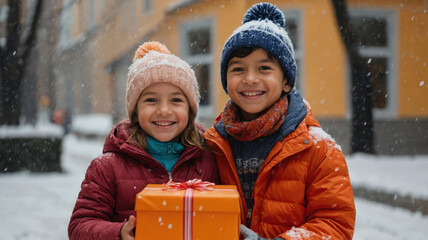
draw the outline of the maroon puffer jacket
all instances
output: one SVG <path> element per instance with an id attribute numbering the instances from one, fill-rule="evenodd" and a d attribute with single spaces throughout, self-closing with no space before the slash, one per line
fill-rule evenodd
<path id="1" fill-rule="evenodd" d="M 160 184 L 168 182 L 169 178 L 167 170 L 158 162 L 142 149 L 135 146 L 127 141 L 129 135 L 127 130 L 130 126 L 129 121 L 125 120 L 116 125 L 111 131 L 106 140 L 104 146 L 103 154 L 93 160 L 88 168 L 79 193 L 71 218 L 68 229 L 69 238 L 78 240 L 93 239 L 120 239 L 120 230 L 130 215 L 134 215 L 135 197 L 147 184 Z M 218 183 L 218 170 L 213 155 L 207 150 L 202 150 L 197 147 L 187 147 L 172 170 L 171 176 L 173 181 L 181 182 L 197 178 L 206 181 Z"/>

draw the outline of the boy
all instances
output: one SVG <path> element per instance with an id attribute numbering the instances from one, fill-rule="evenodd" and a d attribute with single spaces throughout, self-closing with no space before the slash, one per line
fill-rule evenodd
<path id="1" fill-rule="evenodd" d="M 213 126 L 204 135 L 208 144 L 216 156 L 222 184 L 236 184 L 240 192 L 243 208 L 241 234 L 247 239 L 352 239 L 355 221 L 355 209 L 353 195 L 344 155 L 331 137 L 322 130 L 318 122 L 313 116 L 309 105 L 295 88 L 296 66 L 292 44 L 285 30 L 285 20 L 281 11 L 270 3 L 259 3 L 250 8 L 244 16 L 243 25 L 237 28 L 227 41 L 223 49 L 221 61 L 221 79 L 224 90 L 230 97 L 223 111 L 216 119 Z"/>

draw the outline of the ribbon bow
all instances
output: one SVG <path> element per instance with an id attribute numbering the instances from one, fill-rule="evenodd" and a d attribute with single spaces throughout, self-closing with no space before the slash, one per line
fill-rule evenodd
<path id="1" fill-rule="evenodd" d="M 184 197 L 183 206 L 184 204 L 183 211 L 183 216 L 184 220 L 183 229 L 183 240 L 193 240 L 193 191 L 196 190 L 200 191 L 204 191 L 208 190 L 209 191 L 214 190 L 213 186 L 216 184 L 207 181 L 203 181 L 200 179 L 194 179 L 186 182 L 177 183 L 170 180 L 165 185 L 164 191 L 174 191 L 185 190 Z"/>
<path id="2" fill-rule="evenodd" d="M 163 185 L 167 187 L 162 190 L 169 191 L 174 191 L 185 190 L 189 188 L 200 191 L 209 191 L 214 190 L 212 186 L 216 185 L 215 184 L 207 181 L 203 181 L 200 179 L 192 179 L 194 180 L 189 180 L 186 182 L 182 182 L 180 183 L 174 182 L 171 180 L 167 181 L 169 182 Z"/>

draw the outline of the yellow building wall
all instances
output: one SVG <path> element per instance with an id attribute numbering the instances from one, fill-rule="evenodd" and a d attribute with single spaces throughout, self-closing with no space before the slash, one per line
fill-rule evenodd
<path id="1" fill-rule="evenodd" d="M 95 112 L 110 112 L 113 82 L 111 74 L 105 70 L 108 65 L 124 56 L 124 54 L 135 50 L 143 41 L 156 40 L 165 44 L 175 55 L 180 56 L 180 24 L 200 18 L 212 18 L 214 22 L 214 40 L 212 78 L 214 88 L 212 92 L 215 99 L 215 115 L 221 112 L 228 97 L 223 91 L 220 80 L 220 60 L 222 48 L 226 40 L 241 23 L 245 11 L 260 0 L 242 0 L 238 1 L 222 0 L 213 1 L 203 0 L 186 5 L 175 11 L 166 14 L 167 7 L 180 0 L 154 1 L 154 9 L 148 13 L 142 13 L 143 1 L 123 1 L 109 0 L 105 1 L 95 0 L 97 14 L 96 18 L 99 29 L 93 41 L 93 77 L 94 99 L 98 99 Z M 330 0 L 271 0 L 270 2 L 284 10 L 298 10 L 301 14 L 302 43 L 303 53 L 300 72 L 303 78 L 296 81 L 302 81 L 304 96 L 310 103 L 316 117 L 337 118 L 345 118 L 350 112 L 350 89 L 344 48 L 339 32 Z M 396 16 L 396 63 L 397 83 L 396 104 L 397 117 L 428 117 L 428 46 L 426 42 L 428 38 L 428 7 L 426 1 L 420 0 L 347 0 L 349 8 L 374 8 L 392 10 Z M 82 12 L 87 11 L 87 0 L 81 0 L 76 6 L 81 5 L 79 11 L 74 11 L 76 19 L 87 23 L 87 19 Z M 77 36 L 80 31 L 84 31 L 84 24 L 76 24 L 73 29 L 73 36 Z"/>
<path id="2" fill-rule="evenodd" d="M 399 54 L 398 58 L 399 66 L 398 79 L 400 79 L 398 86 L 398 117 L 410 117 L 421 116 L 428 117 L 428 30 L 428 7 L 423 8 L 423 3 L 418 6 L 412 7 L 407 7 L 401 10 L 399 16 L 399 27 L 400 31 L 397 34 L 399 46 L 398 50 Z"/>
<path id="3" fill-rule="evenodd" d="M 375 1 L 369 0 L 353 0 L 349 1 L 349 7 L 369 7 L 382 9 L 393 10 L 396 14 L 397 25 L 395 26 L 396 34 L 395 34 L 397 45 L 396 53 L 397 69 L 396 87 L 397 115 L 398 118 L 416 117 L 428 117 L 428 2 L 421 0 L 379 0 Z"/>
<path id="4" fill-rule="evenodd" d="M 305 1 L 303 8 L 303 19 L 304 25 L 302 26 L 303 32 L 304 56 L 303 56 L 305 67 L 304 78 L 304 96 L 311 104 L 313 113 L 317 116 L 328 117 L 337 117 L 344 118 L 346 114 L 346 82 L 345 67 L 346 63 L 343 44 L 339 34 L 339 30 L 335 19 L 333 9 L 329 0 L 324 0 L 320 1 Z"/>
<path id="5" fill-rule="evenodd" d="M 291 0 L 287 1 L 274 0 L 270 1 L 281 9 L 301 11 L 303 38 L 303 58 L 301 71 L 305 80 L 299 79 L 303 84 L 304 97 L 310 102 L 314 114 L 319 117 L 336 118 L 345 118 L 350 112 L 350 89 L 348 76 L 346 55 L 330 0 Z M 428 77 L 425 82 L 422 78 L 428 74 L 427 64 L 428 60 L 427 28 L 428 20 L 427 7 L 425 1 L 371 0 L 351 0 L 347 2 L 349 8 L 376 8 L 396 11 L 397 19 L 396 32 L 397 42 L 397 99 L 397 117 L 428 116 L 427 110 L 428 98 Z M 228 97 L 223 91 L 220 80 L 220 68 L 219 64 L 222 50 L 224 43 L 236 28 L 241 25 L 242 19 L 246 10 L 260 1 L 248 0 L 232 1 L 200 1 L 182 8 L 178 11 L 169 15 L 165 24 L 168 28 L 161 27 L 155 39 L 166 43 L 173 53 L 180 56 L 179 27 L 180 22 L 209 16 L 215 19 L 215 45 L 213 73 L 214 94 L 217 98 L 216 107 L 216 114 L 220 113 Z"/>

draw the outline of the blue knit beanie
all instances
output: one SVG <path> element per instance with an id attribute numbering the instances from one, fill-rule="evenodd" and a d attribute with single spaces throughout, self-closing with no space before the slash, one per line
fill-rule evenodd
<path id="1" fill-rule="evenodd" d="M 292 89 L 295 85 L 297 65 L 294 56 L 294 51 L 292 43 L 285 29 L 285 18 L 282 12 L 275 6 L 269 3 L 259 3 L 252 6 L 245 14 L 241 26 L 236 29 L 226 42 L 223 48 L 221 59 L 221 78 L 223 89 L 227 94 L 227 69 L 231 54 L 238 49 L 245 47 L 260 47 L 275 57 L 281 66 Z"/>

